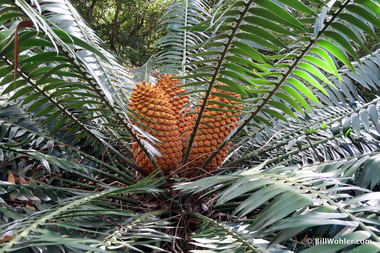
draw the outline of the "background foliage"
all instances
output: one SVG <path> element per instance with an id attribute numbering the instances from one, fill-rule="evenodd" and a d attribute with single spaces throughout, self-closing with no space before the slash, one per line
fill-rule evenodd
<path id="1" fill-rule="evenodd" d="M 167 0 L 151 0 L 147 1 L 141 0 L 122 1 L 98 0 L 74 0 L 72 2 L 87 22 L 93 28 L 96 33 L 116 55 L 120 57 L 119 59 L 130 67 L 143 65 L 151 56 L 157 52 L 156 42 L 163 34 L 158 25 L 160 20 L 171 1 Z"/>

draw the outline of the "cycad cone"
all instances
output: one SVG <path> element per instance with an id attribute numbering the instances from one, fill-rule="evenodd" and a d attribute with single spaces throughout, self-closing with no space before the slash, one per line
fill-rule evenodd
<path id="1" fill-rule="evenodd" d="M 178 124 L 179 128 L 178 129 L 180 133 L 184 149 L 185 147 L 185 142 L 188 138 L 191 132 L 193 124 L 194 118 L 195 120 L 194 114 L 190 114 L 190 110 L 189 103 L 190 101 L 188 95 L 180 95 L 187 92 L 186 90 L 180 86 L 181 84 L 179 80 L 174 78 L 173 74 L 166 74 L 158 77 L 161 78 L 158 80 L 157 85 L 160 89 L 166 93 L 170 98 L 170 102 L 173 108 L 172 109 L 177 116 L 178 114 L 179 120 Z"/>
<path id="2" fill-rule="evenodd" d="M 143 129 L 161 141 L 162 142 L 154 145 L 163 156 L 156 157 L 158 166 L 160 167 L 164 174 L 169 174 L 180 167 L 184 149 L 187 145 L 187 141 L 195 121 L 196 114 L 190 114 L 189 101 L 188 95 L 178 95 L 187 91 L 180 86 L 180 82 L 170 74 L 160 76 L 156 85 L 149 83 L 143 82 L 137 85 L 132 94 L 129 108 L 141 116 L 138 121 L 149 128 Z M 187 168 L 187 173 L 181 173 L 190 177 L 197 172 L 191 169 L 199 168 L 208 157 L 222 142 L 226 137 L 236 126 L 239 117 L 233 114 L 239 114 L 240 106 L 234 101 L 217 96 L 211 95 L 202 119 L 205 124 L 201 124 L 197 132 Z M 148 173 L 151 173 L 154 169 L 151 163 L 137 143 L 133 142 L 132 147 L 134 158 L 138 166 Z M 228 144 L 221 152 L 217 154 L 207 167 L 206 170 L 213 170 L 221 165 L 227 154 L 230 144 Z M 231 95 L 237 98 L 239 97 L 235 94 L 224 91 L 213 89 L 213 92 L 219 92 Z M 213 103 L 213 101 L 226 104 L 225 106 Z M 209 109 L 211 108 L 217 108 L 217 110 Z"/>
<path id="3" fill-rule="evenodd" d="M 200 167 L 205 161 L 217 148 L 226 138 L 237 125 L 239 117 L 241 106 L 238 102 L 222 97 L 211 94 L 202 117 L 200 125 L 196 135 L 192 150 L 190 154 L 190 160 L 189 168 L 195 168 Z M 211 161 L 205 169 L 208 171 L 218 168 L 222 163 L 226 157 L 231 144 L 230 141 Z M 227 94 L 238 99 L 240 98 L 237 94 L 213 88 L 211 92 Z"/>
<path id="4" fill-rule="evenodd" d="M 182 158 L 182 141 L 178 128 L 178 117 L 174 111 L 168 95 L 152 83 L 142 82 L 136 86 L 130 100 L 129 107 L 132 110 L 142 116 L 137 119 L 141 124 L 148 127 L 143 130 L 160 140 L 161 143 L 157 143 L 153 145 L 162 155 L 156 157 L 157 164 L 165 174 L 171 173 L 169 171 L 175 170 L 180 163 Z M 154 168 L 149 159 L 141 149 L 139 145 L 135 143 L 132 146 L 132 150 L 134 154 L 134 158 L 138 166 L 148 173 L 153 172 Z"/>

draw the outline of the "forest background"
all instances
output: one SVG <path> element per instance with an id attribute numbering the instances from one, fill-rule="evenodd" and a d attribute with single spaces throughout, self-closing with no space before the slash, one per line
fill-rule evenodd
<path id="1" fill-rule="evenodd" d="M 107 47 L 119 57 L 119 59 L 129 67 L 142 65 L 148 61 L 150 57 L 159 52 L 157 45 L 158 40 L 163 37 L 165 31 L 159 28 L 160 20 L 166 12 L 171 0 L 126 0 L 128 1 L 118 0 L 114 1 L 108 0 L 73 0 L 72 2 L 84 18 L 91 26 L 99 37 L 106 43 Z"/>

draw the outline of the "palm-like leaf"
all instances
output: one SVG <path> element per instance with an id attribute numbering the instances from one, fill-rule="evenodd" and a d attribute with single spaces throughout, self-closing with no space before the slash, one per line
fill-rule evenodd
<path id="1" fill-rule="evenodd" d="M 380 73 L 377 69 L 378 55 L 377 51 L 372 55 L 361 58 L 362 65 L 353 63 L 355 73 L 344 67 L 339 71 L 342 81 L 335 84 L 337 88 L 326 87 L 329 97 L 324 96 L 320 93 L 314 92 L 329 106 L 316 106 L 312 112 L 308 112 L 304 115 L 299 115 L 297 121 L 286 116 L 287 121 L 272 121 L 272 126 L 263 125 L 250 126 L 246 132 L 248 136 L 239 141 L 244 144 L 239 152 L 242 157 L 226 164 L 226 168 L 244 160 L 247 162 L 251 157 L 259 157 L 264 153 L 264 159 L 269 158 L 272 150 L 276 150 L 272 162 L 287 159 L 291 156 L 295 159 L 294 155 L 301 154 L 301 152 L 308 151 L 308 153 L 302 155 L 302 161 L 313 160 L 328 160 L 375 151 L 378 147 L 379 124 L 378 119 L 378 98 L 365 104 L 364 98 L 358 94 L 359 87 L 368 88 L 380 84 L 378 76 Z M 366 81 L 363 77 L 368 71 L 371 78 Z M 254 151 L 249 147 L 253 146 L 258 148 Z M 314 150 L 309 144 L 313 142 Z M 370 71 L 368 66 L 372 66 Z M 371 84 L 367 83 L 371 80 Z"/>
<path id="2" fill-rule="evenodd" d="M 16 250 L 27 250 L 31 247 L 38 248 L 48 245 L 62 245 L 66 248 L 80 252 L 85 252 L 89 250 L 97 252 L 106 252 L 110 250 L 123 249 L 127 251 L 132 250 L 142 253 L 144 248 L 161 249 L 154 245 L 155 240 L 161 241 L 170 240 L 170 236 L 157 230 L 168 226 L 164 221 L 156 221 L 154 216 L 163 212 L 147 213 L 142 215 L 134 214 L 122 209 L 131 208 L 137 203 L 131 200 L 130 204 L 125 203 L 120 207 L 112 207 L 109 201 L 105 201 L 104 198 L 118 198 L 120 194 L 129 194 L 141 192 L 157 191 L 158 180 L 147 179 L 130 187 L 108 189 L 96 194 L 91 191 L 75 190 L 56 187 L 22 186 L 9 192 L 19 199 L 26 196 L 42 200 L 46 203 L 41 204 L 35 203 L 35 208 L 27 207 L 21 213 L 15 214 L 11 207 L 1 207 L 0 213 L 3 220 L 8 220 L 7 224 L 1 226 L 2 238 L 6 235 L 11 236 L 10 240 L 2 245 L 1 252 L 10 252 Z M 84 234 L 80 237 L 74 230 L 80 231 Z M 147 241 L 139 241 L 140 238 L 151 239 Z M 83 236 L 89 237 L 83 244 Z M 15 222 L 10 222 L 13 218 Z"/>
<path id="3" fill-rule="evenodd" d="M 213 8 L 207 4 L 207 1 L 197 0 L 193 1 L 183 0 L 173 1 L 173 2 L 169 7 L 167 14 L 162 17 L 161 25 L 168 33 L 159 41 L 158 46 L 165 48 L 159 53 L 156 63 L 161 65 L 164 72 L 179 73 L 184 74 L 186 70 L 186 64 L 192 61 L 190 54 L 198 51 L 191 48 L 207 39 L 207 34 L 200 32 L 195 32 L 183 29 L 183 27 L 198 25 L 201 22 L 206 20 L 211 16 L 208 10 Z"/>
<path id="4" fill-rule="evenodd" d="M 199 126 L 202 122 L 202 116 L 213 86 L 220 82 L 227 83 L 229 90 L 243 95 L 252 94 L 252 99 L 247 100 L 247 111 L 235 133 L 230 135 L 228 139 L 224 141 L 217 151 L 221 150 L 228 142 L 232 138 L 247 126 L 251 125 L 255 126 L 259 122 L 270 124 L 271 118 L 286 120 L 285 116 L 296 117 L 293 108 L 303 113 L 302 107 L 309 108 L 300 94 L 309 100 L 319 103 L 318 98 L 308 89 L 315 88 L 328 96 L 327 90 L 319 83 L 326 83 L 334 88 L 334 84 L 325 76 L 331 75 L 340 79 L 335 61 L 339 60 L 354 72 L 354 68 L 350 61 L 349 57 L 359 60 L 354 49 L 355 45 L 348 42 L 348 38 L 355 42 L 364 40 L 362 36 L 356 35 L 365 32 L 376 36 L 369 25 L 365 23 L 371 19 L 376 26 L 379 22 L 372 20 L 378 14 L 367 10 L 365 5 L 353 4 L 349 1 L 334 4 L 334 1 L 323 7 L 321 15 L 317 16 L 310 8 L 297 1 L 276 3 L 271 1 L 239 1 L 230 6 L 219 18 L 215 26 L 218 30 L 217 34 L 201 47 L 205 51 L 192 56 L 203 56 L 202 60 L 190 63 L 201 65 L 190 77 L 205 78 L 195 83 L 199 89 L 205 91 L 204 100 L 200 108 L 193 132 L 189 140 L 184 162 L 186 163 L 196 134 Z M 339 23 L 346 23 L 351 19 L 360 21 L 360 25 L 356 23 L 355 37 L 343 27 Z M 288 13 L 285 8 L 294 10 L 309 18 L 296 18 Z M 204 168 L 218 152 L 214 152 L 205 163 Z M 204 30 L 204 26 L 199 26 L 199 30 Z M 269 34 L 277 34 L 277 39 Z M 269 52 L 264 55 L 259 50 Z M 191 29 L 198 29 L 197 26 Z"/>
<path id="5" fill-rule="evenodd" d="M 14 46 L 11 35 L 16 32 L 15 28 L 4 27 L 4 39 L 2 53 L 3 66 L 2 67 L 3 73 L 9 73 L 3 79 L 1 84 L 5 87 L 2 94 L 10 94 L 12 100 L 20 98 L 29 111 L 34 111 L 37 116 L 47 117 L 45 124 L 54 122 L 55 126 L 51 129 L 55 131 L 66 127 L 71 128 L 67 134 L 76 133 L 77 139 L 86 138 L 88 143 L 95 142 L 102 145 L 108 145 L 101 131 L 105 131 L 116 139 L 120 139 L 121 135 L 106 126 L 116 118 L 131 135 L 135 137 L 137 132 L 128 122 L 128 112 L 125 106 L 125 85 L 126 79 L 121 71 L 119 78 L 113 71 L 113 59 L 100 51 L 92 34 L 88 35 L 88 31 L 84 29 L 82 36 L 88 43 L 61 30 L 49 28 L 49 23 L 38 12 L 23 1 L 18 1 L 17 4 L 24 13 L 19 12 L 20 17 L 25 15 L 34 22 L 34 27 L 19 31 L 19 37 L 24 39 L 19 50 L 20 58 L 18 66 L 19 79 L 13 83 L 10 67 L 14 65 L 11 60 L 18 45 Z M 57 10 L 57 5 L 69 6 L 68 2 L 58 4 L 48 0 L 48 3 L 41 3 L 41 8 L 47 8 L 47 14 Z M 75 11 L 72 16 L 66 17 L 68 21 L 61 24 L 57 20 L 58 14 L 53 21 L 66 27 L 68 22 L 74 23 L 82 28 L 81 19 L 76 18 Z M 31 51 L 30 46 L 37 42 L 45 47 L 43 51 Z M 112 147 L 107 146 L 112 150 L 130 166 L 140 170 Z M 82 113 L 74 112 L 71 108 L 83 107 Z M 96 129 L 90 126 L 94 122 L 103 127 Z M 121 90 L 116 91 L 114 87 L 119 83 L 124 84 L 119 86 Z M 151 153 L 145 145 L 141 145 L 147 154 Z M 131 153 L 128 147 L 123 144 L 127 152 Z M 4 5 L 4 11 L 7 12 L 8 5 Z M 44 32 L 36 34 L 36 29 Z M 71 29 L 76 26 L 70 25 Z"/>
<path id="6" fill-rule="evenodd" d="M 95 176 L 100 174 L 128 185 L 132 183 L 133 179 L 127 170 L 121 171 L 115 164 L 111 165 L 96 158 L 99 153 L 84 152 L 74 147 L 78 142 L 72 137 L 67 135 L 68 130 L 51 133 L 52 128 L 55 124 L 44 124 L 46 117 L 36 117 L 31 113 L 24 112 L 18 105 L 8 103 L 8 105 L 0 109 L 1 120 L 0 123 L 2 131 L 0 146 L 0 157 L 3 162 L 0 167 L 4 168 L 8 165 L 16 164 L 17 161 L 22 158 L 26 159 L 25 168 L 21 166 L 12 166 L 19 169 L 13 171 L 16 173 L 22 168 L 23 173 L 26 174 L 33 168 L 34 161 L 38 161 L 46 167 L 48 173 L 64 173 L 64 171 L 75 171 L 76 174 L 86 178 L 93 182 L 97 182 Z M 90 174 L 93 178 L 89 179 Z M 98 168 L 104 167 L 103 170 Z M 83 162 L 77 162 L 84 160 Z"/>
<path id="7" fill-rule="evenodd" d="M 357 170 L 367 166 L 364 159 L 353 159 L 349 160 L 343 160 L 338 163 L 335 161 L 314 166 L 294 167 L 276 167 L 260 171 L 262 165 L 249 170 L 224 176 L 209 177 L 192 183 L 185 183 L 177 185 L 177 189 L 199 192 L 209 189 L 213 192 L 217 189 L 228 187 L 216 196 L 216 207 L 222 210 L 230 209 L 234 210 L 232 214 L 236 215 L 237 223 L 242 217 L 245 224 L 252 218 L 249 229 L 250 237 L 272 239 L 271 244 L 276 244 L 288 239 L 313 226 L 325 226 L 326 228 L 315 235 L 323 237 L 342 236 L 349 234 L 355 231 L 364 231 L 365 238 L 379 243 L 378 222 L 378 203 L 380 196 L 379 192 L 373 192 L 364 188 L 358 187 L 347 183 L 348 178 Z M 367 185 L 369 180 L 372 185 L 377 185 L 379 178 L 369 179 L 367 174 Z M 358 195 L 353 196 L 349 193 L 354 190 Z M 371 215 L 366 215 L 367 211 Z"/>
<path id="8" fill-rule="evenodd" d="M 186 151 L 189 153 L 198 127 L 202 122 L 202 114 L 212 87 L 219 82 L 223 82 L 230 86 L 228 90 L 251 98 L 246 99 L 246 114 L 236 132 L 230 135 L 230 140 L 244 129 L 248 135 L 241 143 L 251 140 L 244 151 L 248 153 L 241 161 L 261 153 L 264 158 L 268 158 L 268 151 L 274 151 L 270 164 L 289 159 L 290 163 L 306 164 L 310 162 L 334 160 L 328 165 L 322 164 L 315 176 L 324 177 L 320 170 L 338 170 L 346 160 L 338 163 L 336 159 L 352 156 L 345 168 L 347 175 L 356 181 L 353 185 L 335 181 L 343 174 L 327 175 L 334 180 L 330 184 L 349 192 L 356 187 L 358 175 L 363 171 L 362 176 L 367 178 L 362 187 L 375 186 L 378 182 L 378 177 L 371 182 L 372 173 L 368 173 L 368 166 L 373 168 L 375 162 L 368 157 L 375 155 L 378 145 L 377 136 L 371 137 L 378 124 L 377 100 L 361 104 L 362 99 L 352 83 L 352 79 L 365 87 L 376 87 L 378 76 L 376 54 L 362 59 L 363 65 L 352 64 L 350 59 L 360 60 L 356 53 L 355 46 L 366 48 L 363 43 L 365 33 L 376 36 L 368 22 L 378 26 L 378 5 L 372 1 L 353 3 L 346 1 L 339 3 L 333 0 L 324 6 L 319 16 L 299 1 L 240 1 L 229 7 L 223 16 L 218 16 L 220 23 L 216 24 L 219 33 L 201 46 L 204 52 L 193 55 L 203 57 L 198 63 L 201 67 L 188 77 L 205 78 L 193 86 L 205 92 L 204 101 L 202 105 Z M 251 230 L 263 229 L 277 221 L 273 212 L 283 211 L 283 216 L 279 215 L 279 220 L 294 212 L 310 212 L 323 210 L 309 208 L 315 205 L 315 200 L 301 197 L 302 193 L 296 191 L 294 196 L 292 191 L 277 202 L 275 197 L 268 207 L 265 203 L 278 194 L 294 188 L 290 187 L 282 191 L 277 177 L 273 182 L 273 189 L 268 189 L 269 183 L 264 178 L 265 183 L 259 185 L 256 173 L 252 178 L 244 176 L 236 178 L 232 175 L 213 177 L 213 184 L 207 178 L 194 183 L 180 184 L 178 188 L 189 190 L 205 190 L 211 188 L 213 192 L 237 180 L 228 190 L 222 193 L 218 203 L 223 210 L 234 209 L 236 205 L 226 202 L 241 198 L 246 199 L 243 203 L 235 203 L 239 207 L 245 203 L 246 211 L 243 216 L 264 205 L 264 210 L 256 216 Z M 310 219 L 306 216 L 299 221 L 304 223 L 302 228 L 293 228 L 294 219 L 279 229 L 297 234 L 308 226 L 305 222 Z M 297 112 L 304 115 L 304 109 L 309 109 L 310 100 L 317 105 L 321 102 L 331 105 L 297 118 Z M 377 218 L 362 226 L 366 239 L 371 232 L 374 240 L 378 240 L 377 230 L 366 231 L 372 222 L 376 222 Z M 302 169 L 309 176 L 304 180 L 319 184 L 306 165 Z M 303 18 L 298 19 L 286 12 L 286 8 L 302 13 Z M 324 224 L 329 224 L 337 217 L 336 225 L 341 222 L 336 213 L 326 219 Z M 339 208 L 337 203 L 333 208 L 342 211 L 345 220 L 350 207 Z M 359 141 L 348 134 L 351 127 L 358 138 L 366 136 Z M 274 239 L 272 243 L 283 241 L 284 232 Z M 292 169 L 286 168 L 288 174 L 302 176 L 302 172 L 293 173 Z M 290 200 L 295 201 L 293 210 L 286 208 Z M 262 192 L 279 191 L 274 195 L 266 195 Z M 347 66 L 339 72 L 338 62 Z M 359 113 L 363 119 L 363 125 L 357 120 Z M 350 102 L 355 108 L 342 107 Z M 331 131 L 317 130 L 321 128 L 331 127 Z M 370 194 L 369 199 L 376 198 L 377 193 Z M 261 189 L 252 194 L 250 188 Z M 219 151 L 229 140 L 228 138 L 218 149 Z M 203 26 L 191 28 L 203 31 Z M 273 233 L 276 229 L 271 229 L 266 233 Z M 359 104 L 353 105 L 354 97 Z M 210 156 L 203 166 L 214 157 Z M 283 151 L 283 156 L 278 153 L 279 149 Z M 372 68 L 370 73 L 368 69 L 368 63 Z M 232 161 L 227 168 L 238 161 Z M 278 170 L 275 174 L 286 173 Z M 334 146 L 319 145 L 328 143 Z M 299 153 L 301 158 L 293 157 Z M 358 222 L 352 226 L 357 229 Z M 296 145 L 294 152 L 289 151 Z M 305 155 L 300 151 L 309 151 Z M 266 169 L 263 173 L 273 171 Z M 358 232 L 357 237 L 364 236 Z M 326 120 L 326 124 L 322 124 L 322 120 Z M 242 183 L 247 178 L 247 184 Z M 235 209 L 237 216 L 240 212 Z M 299 189 L 306 189 L 305 185 Z M 272 37 L 275 32 L 276 38 Z"/>

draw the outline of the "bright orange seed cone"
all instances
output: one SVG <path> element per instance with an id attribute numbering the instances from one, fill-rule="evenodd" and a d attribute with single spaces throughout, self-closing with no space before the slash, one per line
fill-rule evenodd
<path id="1" fill-rule="evenodd" d="M 186 92 L 186 88 L 180 87 L 181 84 L 179 80 L 174 78 L 173 74 L 165 74 L 157 77 L 159 77 L 157 84 L 158 88 L 159 87 L 167 94 L 168 94 L 171 99 L 171 104 L 173 105 L 175 114 L 179 116 L 179 132 L 183 141 L 183 148 L 186 148 L 186 141 L 190 134 L 194 123 L 195 118 L 195 114 L 190 114 L 189 102 L 190 102 L 188 95 L 179 95 Z"/>
<path id="2" fill-rule="evenodd" d="M 191 131 L 196 114 L 189 114 L 190 110 L 188 107 L 189 99 L 187 95 L 179 96 L 178 95 L 187 91 L 179 85 L 181 83 L 170 74 L 159 76 L 157 86 L 150 83 L 143 82 L 137 85 L 132 94 L 131 100 L 129 104 L 129 108 L 142 116 L 137 120 L 151 129 L 144 130 L 163 142 L 153 145 L 162 153 L 162 157 L 157 157 L 157 163 L 164 173 L 168 174 L 179 167 L 182 157 L 183 149 L 186 145 L 186 140 Z M 237 125 L 240 113 L 241 105 L 235 101 L 211 94 L 202 118 L 202 123 L 197 132 L 192 150 L 190 156 L 190 161 L 188 165 L 189 171 L 185 175 L 191 177 L 193 173 L 191 169 L 200 167 L 209 156 L 225 139 Z M 149 160 L 137 144 L 132 144 L 132 148 L 136 162 L 139 166 L 149 173 L 153 172 L 153 167 Z M 231 141 L 217 154 L 209 164 L 206 169 L 210 171 L 219 167 L 226 157 L 230 146 Z M 237 94 L 213 88 L 212 92 L 219 92 L 240 98 Z M 236 107 L 232 108 L 228 105 Z M 222 103 L 227 105 L 218 104 Z"/>
<path id="3" fill-rule="evenodd" d="M 219 97 L 211 94 L 201 121 L 205 124 L 201 123 L 196 135 L 193 147 L 191 151 L 189 162 L 190 160 L 189 168 L 195 168 L 200 167 L 209 156 L 223 141 L 231 132 L 236 127 L 239 120 L 239 116 L 234 116 L 240 114 L 241 105 L 236 102 L 226 98 Z M 231 142 L 229 142 L 211 161 L 206 168 L 206 170 L 210 171 L 219 167 L 227 156 L 227 153 L 230 147 Z M 240 98 L 240 96 L 234 93 L 229 92 L 213 88 L 212 92 L 219 92 L 233 96 L 236 98 Z M 219 104 L 212 103 L 213 101 L 218 102 L 237 107 L 238 108 L 233 108 Z M 225 111 L 212 110 L 214 109 L 221 109 Z M 226 111 L 231 110 L 233 111 Z"/>
<path id="4" fill-rule="evenodd" d="M 170 97 L 155 85 L 145 82 L 141 82 L 135 87 L 128 105 L 129 108 L 143 117 L 138 117 L 138 121 L 147 127 L 144 130 L 161 141 L 162 143 L 153 144 L 155 147 L 163 156 L 156 156 L 157 164 L 165 174 L 168 174 L 179 166 L 182 158 L 182 142 L 178 128 L 178 118 L 170 101 Z M 132 150 L 134 154 L 134 158 L 138 166 L 145 170 L 147 173 L 151 173 L 154 169 L 148 158 L 141 149 L 138 144 L 134 143 L 132 145 Z"/>

